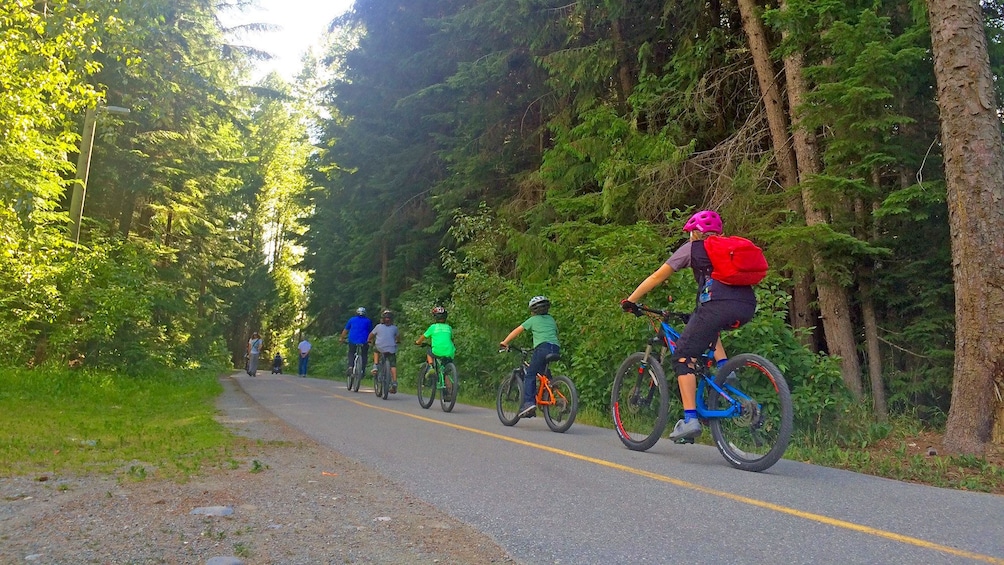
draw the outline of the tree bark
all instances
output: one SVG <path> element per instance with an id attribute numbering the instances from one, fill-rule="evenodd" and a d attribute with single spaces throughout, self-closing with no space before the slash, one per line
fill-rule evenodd
<path id="1" fill-rule="evenodd" d="M 814 137 L 811 133 L 795 128 L 798 135 L 793 138 L 789 137 L 788 116 L 780 97 L 763 23 L 755 0 L 738 0 L 744 29 L 748 37 L 759 84 L 763 92 L 772 139 L 782 183 L 787 187 L 794 186 L 808 175 L 818 173 L 820 168 Z M 840 358 L 843 381 L 855 398 L 860 399 L 862 395 L 861 372 L 857 354 L 847 292 L 830 276 L 819 253 L 813 253 L 813 266 L 816 276 L 818 299 L 829 354 Z M 789 109 L 797 108 L 805 91 L 805 85 L 800 56 L 795 55 L 785 59 Z M 801 194 L 806 223 L 811 226 L 826 223 L 826 215 L 814 206 L 813 198 L 808 189 L 803 188 Z"/>
<path id="2" fill-rule="evenodd" d="M 928 0 L 928 5 L 941 124 L 941 138 L 944 154 L 955 291 L 956 344 L 952 396 L 943 444 L 949 451 L 970 454 L 983 454 L 990 438 L 996 406 L 995 385 L 1004 383 L 1004 149 L 979 0 Z"/>
<path id="3" fill-rule="evenodd" d="M 633 91 L 634 85 L 633 73 L 630 63 L 631 60 L 622 35 L 622 25 L 619 18 L 611 21 L 611 28 L 613 44 L 617 62 L 620 90 L 618 93 L 618 99 L 621 105 L 626 108 L 628 98 Z"/>
<path id="4" fill-rule="evenodd" d="M 774 153 L 782 186 L 787 189 L 795 186 L 798 182 L 797 165 L 789 131 L 789 122 L 779 87 L 775 78 L 775 68 L 770 56 L 770 48 L 765 27 L 755 0 L 740 0 L 739 5 L 744 30 L 747 36 L 759 84 L 764 100 Z M 806 274 L 795 277 L 792 289 L 792 301 L 790 307 L 790 322 L 793 327 L 806 330 L 802 338 L 802 343 L 818 352 L 818 348 L 809 329 L 815 324 L 816 318 L 810 307 L 811 297 L 811 275 Z M 794 200 L 790 206 L 804 215 L 801 203 Z"/>
<path id="5" fill-rule="evenodd" d="M 788 126 L 787 114 L 775 76 L 775 69 L 770 57 L 770 50 L 765 27 L 755 0 L 739 0 L 738 4 L 744 30 L 747 36 L 764 103 L 774 151 L 782 186 L 787 188 L 795 186 L 798 180 L 795 156 L 792 150 Z"/>

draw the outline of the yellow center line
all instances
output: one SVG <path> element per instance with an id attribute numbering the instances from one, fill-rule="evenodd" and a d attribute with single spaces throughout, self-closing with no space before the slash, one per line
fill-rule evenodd
<path id="1" fill-rule="evenodd" d="M 304 388 L 309 388 L 338 399 L 350 402 L 360 406 L 492 438 L 528 447 L 666 483 L 698 492 L 836 527 L 969 559 L 1000 565 L 1004 565 L 1004 559 L 963 550 L 908 536 L 822 515 L 804 511 L 707 487 L 667 476 L 572 452 L 499 434 L 367 403 L 335 394 L 304 384 Z"/>

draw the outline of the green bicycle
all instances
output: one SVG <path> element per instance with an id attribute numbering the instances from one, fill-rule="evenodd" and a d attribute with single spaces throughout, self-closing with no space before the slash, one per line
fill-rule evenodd
<path id="1" fill-rule="evenodd" d="M 451 412 L 455 405 L 459 390 L 459 384 L 456 366 L 450 359 L 438 357 L 432 354 L 430 349 L 427 356 L 433 359 L 432 365 L 424 361 L 420 367 L 417 379 L 417 395 L 421 406 L 425 409 L 430 408 L 435 398 L 438 389 L 440 393 L 440 404 L 443 412 Z"/>

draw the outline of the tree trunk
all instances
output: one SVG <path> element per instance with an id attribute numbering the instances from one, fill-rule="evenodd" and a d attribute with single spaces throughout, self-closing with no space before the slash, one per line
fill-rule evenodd
<path id="1" fill-rule="evenodd" d="M 387 308 L 388 306 L 387 286 L 388 274 L 388 264 L 389 260 L 388 256 L 386 239 L 384 239 L 382 243 L 381 252 L 381 296 L 380 301 L 382 308 Z"/>
<path id="2" fill-rule="evenodd" d="M 941 139 L 944 155 L 955 289 L 956 344 L 952 396 L 944 440 L 946 449 L 957 453 L 982 454 L 990 438 L 995 410 L 1000 402 L 995 395 L 995 386 L 1004 383 L 1004 147 L 979 0 L 928 0 L 928 5 L 941 124 Z"/>
<path id="3" fill-rule="evenodd" d="M 802 176 L 819 172 L 819 158 L 810 132 L 804 132 L 790 144 L 788 115 L 782 103 L 767 42 L 765 29 L 755 0 L 738 0 L 743 26 L 748 38 L 760 86 L 763 93 L 776 158 L 782 183 L 786 187 L 795 186 Z M 817 278 L 817 292 L 829 355 L 840 356 L 843 381 L 855 398 L 860 399 L 862 394 L 861 376 L 846 291 L 829 276 L 819 253 L 813 253 L 813 265 Z M 786 71 L 790 68 L 799 84 L 791 85 L 793 76 L 787 75 L 789 108 L 796 108 L 801 101 L 805 83 L 801 70 L 801 58 L 788 57 L 785 62 Z M 813 200 L 807 189 L 802 189 L 802 202 L 806 223 L 811 226 L 826 222 L 825 215 L 814 207 Z"/>
<path id="4" fill-rule="evenodd" d="M 136 204 L 137 200 L 137 196 L 134 190 L 127 189 L 121 203 L 118 224 L 118 231 L 123 238 L 128 238 L 131 227 Z"/>
<path id="5" fill-rule="evenodd" d="M 888 413 L 883 377 L 883 366 L 879 344 L 878 327 L 873 298 L 872 282 L 873 276 L 873 266 L 868 259 L 868 263 L 861 266 L 857 275 L 862 318 L 865 336 L 865 347 L 867 366 L 872 395 L 872 405 L 874 414 L 879 421 L 887 421 Z M 878 237 L 877 223 L 874 219 L 877 206 L 873 204 L 869 210 L 862 199 L 858 198 L 855 202 L 855 214 L 857 222 L 863 233 L 859 236 L 873 243 Z M 881 181 L 879 171 L 875 168 L 872 173 L 872 183 L 876 191 L 880 190 Z"/>
<path id="6" fill-rule="evenodd" d="M 620 90 L 618 93 L 618 99 L 623 109 L 627 107 L 627 100 L 633 91 L 634 87 L 633 73 L 630 65 L 631 59 L 628 54 L 622 35 L 622 25 L 619 18 L 611 21 L 611 30 L 618 70 L 618 77 L 620 85 Z"/>
<path id="7" fill-rule="evenodd" d="M 747 36 L 766 111 L 774 151 L 782 186 L 789 188 L 795 186 L 798 180 L 795 157 L 790 141 L 787 115 L 775 77 L 775 69 L 770 57 L 770 52 L 765 27 L 755 0 L 739 0 L 738 4 L 740 10 L 743 28 Z"/>
<path id="8" fill-rule="evenodd" d="M 775 158 L 782 186 L 787 189 L 795 186 L 798 182 L 797 166 L 789 132 L 789 122 L 779 87 L 775 79 L 776 73 L 770 54 L 766 31 L 755 0 L 740 0 L 739 5 L 744 30 L 748 39 L 760 88 L 763 95 Z M 805 329 L 801 342 L 814 350 L 818 350 L 808 329 L 815 325 L 815 316 L 810 308 L 811 296 L 811 275 L 796 276 L 793 284 L 790 320 L 793 327 Z M 801 202 L 793 201 L 791 207 L 801 212 Z"/>
<path id="9" fill-rule="evenodd" d="M 861 276 L 860 291 L 862 306 L 862 316 L 865 333 L 866 355 L 868 366 L 869 379 L 871 387 L 873 408 L 875 416 L 881 421 L 887 420 L 888 411 L 882 376 L 882 366 L 878 335 L 878 328 L 874 305 L 871 295 L 871 284 L 867 282 Z"/>

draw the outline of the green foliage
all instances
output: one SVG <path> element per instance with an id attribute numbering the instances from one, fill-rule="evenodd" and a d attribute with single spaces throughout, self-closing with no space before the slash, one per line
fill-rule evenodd
<path id="1" fill-rule="evenodd" d="M 518 247 L 499 248 L 498 225 L 482 214 L 476 223 L 460 217 L 457 224 L 466 226 L 459 253 L 466 259 L 448 264 L 466 270 L 457 274 L 452 297 L 451 322 L 458 331 L 458 348 L 475 353 L 462 356 L 462 375 L 472 375 L 485 394 L 490 394 L 510 368 L 512 359 L 488 356 L 509 331 L 528 317 L 527 300 L 537 294 L 547 295 L 552 301 L 551 313 L 558 323 L 563 360 L 555 369 L 570 376 L 579 390 L 582 406 L 606 413 L 613 376 L 623 357 L 643 347 L 649 329 L 645 323 L 622 313 L 618 303 L 665 259 L 668 240 L 652 225 L 641 223 L 630 226 L 599 226 L 581 222 L 556 223 L 549 231 L 567 252 L 561 265 L 532 281 L 524 276 L 518 279 L 491 269 L 502 261 L 500 254 L 520 252 Z M 777 278 L 758 288 L 759 312 L 751 323 L 724 337 L 727 351 L 760 353 L 775 362 L 789 380 L 796 408 L 796 423 L 803 430 L 818 430 L 834 424 L 849 401 L 835 360 L 808 352 L 786 323 L 788 297 Z M 672 277 L 664 290 L 657 289 L 648 297 L 654 307 L 664 305 L 663 292 L 675 298 L 674 307 L 687 311 L 696 292 L 692 277 L 687 272 Z M 496 246 L 492 253 L 477 252 L 493 242 Z M 473 223 L 485 227 L 484 233 L 471 228 Z M 491 262 L 481 263 L 476 257 L 491 257 Z M 475 253 L 465 255 L 468 245 Z"/>

